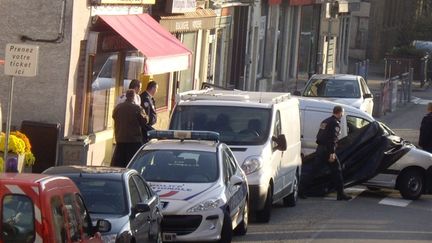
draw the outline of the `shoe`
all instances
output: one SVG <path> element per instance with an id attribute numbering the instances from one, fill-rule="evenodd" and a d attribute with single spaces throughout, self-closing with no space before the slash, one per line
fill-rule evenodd
<path id="1" fill-rule="evenodd" d="M 342 194 L 337 196 L 337 200 L 339 200 L 348 201 L 352 199 L 352 197 L 346 194 Z"/>

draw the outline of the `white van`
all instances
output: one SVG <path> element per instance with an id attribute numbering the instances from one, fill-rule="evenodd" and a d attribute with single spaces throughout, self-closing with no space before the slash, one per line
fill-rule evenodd
<path id="1" fill-rule="evenodd" d="M 370 188 L 390 188 L 399 190 L 403 198 L 408 199 L 418 199 L 423 193 L 432 192 L 432 154 L 417 148 L 409 142 L 400 138 L 389 128 L 383 124 L 381 124 L 387 135 L 399 140 L 410 150 L 384 171 L 373 178 L 363 183 Z M 316 137 L 321 121 L 332 115 L 333 107 L 337 105 L 343 106 L 345 113 L 340 122 L 341 130 L 340 139 L 347 136 L 352 132 L 365 126 L 376 120 L 365 112 L 350 106 L 332 102 L 301 97 L 299 100 L 301 116 L 301 130 L 302 152 L 303 157 L 315 152 L 316 146 Z"/>
<path id="2" fill-rule="evenodd" d="M 271 215 L 271 208 L 273 203 L 282 200 L 286 206 L 295 206 L 297 198 L 298 185 L 301 168 L 301 159 L 300 124 L 298 100 L 291 97 L 289 93 L 271 93 L 219 90 L 208 89 L 199 91 L 190 91 L 178 95 L 177 102 L 170 121 L 170 130 L 205 130 L 219 132 L 221 141 L 229 146 L 247 176 L 250 194 L 250 209 L 256 211 L 257 221 L 268 222 Z"/>

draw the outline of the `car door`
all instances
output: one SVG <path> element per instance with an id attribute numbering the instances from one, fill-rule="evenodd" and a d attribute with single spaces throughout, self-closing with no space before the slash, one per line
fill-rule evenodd
<path id="1" fill-rule="evenodd" d="M 236 174 L 237 168 L 233 154 L 228 150 L 226 146 L 222 146 L 222 159 L 224 171 L 224 182 L 226 186 L 227 190 L 227 197 L 229 208 L 230 208 L 231 218 L 236 218 L 239 212 L 240 208 L 240 201 L 236 199 L 238 199 L 238 194 L 240 191 L 241 185 L 236 185 L 232 183 L 232 177 Z"/>
<path id="2" fill-rule="evenodd" d="M 371 115 L 372 115 L 373 109 L 373 98 L 372 94 L 365 81 L 363 78 L 360 78 L 360 84 L 362 92 L 362 100 L 363 98 L 362 110 L 366 112 Z"/>
<path id="3" fill-rule="evenodd" d="M 142 201 L 140 193 L 138 187 L 135 182 L 132 176 L 129 176 L 128 183 L 128 192 L 130 196 L 131 214 L 130 221 L 130 225 L 132 233 L 136 239 L 136 242 L 149 242 L 148 236 L 149 236 L 150 225 L 149 216 L 149 212 L 139 213 L 135 213 L 135 209 L 138 203 Z"/>
<path id="4" fill-rule="evenodd" d="M 272 140 L 271 145 L 271 150 L 270 163 L 272 176 L 274 179 L 274 195 L 281 191 L 286 187 L 288 182 L 283 181 L 284 175 L 286 168 L 283 168 L 283 151 L 276 149 L 277 143 Z M 282 124 L 280 112 L 281 111 L 277 110 L 275 116 L 273 127 L 273 138 L 278 138 L 282 133 Z"/>
<path id="5" fill-rule="evenodd" d="M 160 223 L 162 218 L 160 205 L 159 204 L 159 200 L 158 195 L 154 193 L 146 183 L 142 177 L 138 175 L 133 175 L 132 177 L 136 184 L 141 198 L 141 202 L 148 204 L 150 208 L 150 212 L 148 212 L 147 220 L 149 224 L 149 231 L 147 235 L 149 241 L 157 238 L 160 231 Z"/>

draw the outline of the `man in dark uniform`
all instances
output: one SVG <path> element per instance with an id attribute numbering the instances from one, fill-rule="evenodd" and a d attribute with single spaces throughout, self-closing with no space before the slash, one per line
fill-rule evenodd
<path id="1" fill-rule="evenodd" d="M 111 164 L 118 167 L 126 167 L 127 164 L 136 152 L 142 145 L 142 132 L 143 128 L 147 123 L 147 116 L 142 108 L 138 105 L 134 104 L 135 92 L 132 88 L 126 91 L 126 101 L 123 102 L 117 105 L 114 110 L 112 116 L 114 120 L 114 129 L 116 144 Z"/>
<path id="2" fill-rule="evenodd" d="M 332 174 L 332 180 L 337 192 L 337 200 L 349 200 L 352 198 L 344 193 L 344 186 L 340 162 L 337 157 L 335 152 L 337 145 L 338 141 L 338 137 L 340 133 L 340 126 L 339 124 L 344 112 L 343 108 L 340 106 L 335 106 L 333 109 L 333 115 L 321 122 L 316 141 L 318 145 L 315 154 L 315 167 L 318 168 L 323 165 L 327 165 L 330 167 Z M 310 175 L 303 179 L 303 184 L 300 196 L 302 198 L 306 198 L 304 191 L 310 182 L 313 177 L 313 171 L 311 171 Z"/>
<path id="3" fill-rule="evenodd" d="M 153 126 L 157 121 L 157 116 L 155 106 L 155 102 L 154 98 L 153 98 L 156 93 L 158 88 L 158 84 L 154 81 L 150 81 L 147 86 L 146 91 L 144 92 L 140 95 L 141 99 L 141 105 L 145 111 L 148 116 L 148 121 L 144 129 L 143 130 L 143 141 L 144 143 L 148 142 L 147 132 L 151 130 L 154 130 Z"/>
<path id="4" fill-rule="evenodd" d="M 428 113 L 423 117 L 420 128 L 419 142 L 418 142 L 420 147 L 424 150 L 429 152 L 432 153 L 432 102 L 428 104 L 428 108 L 427 106 Z"/>

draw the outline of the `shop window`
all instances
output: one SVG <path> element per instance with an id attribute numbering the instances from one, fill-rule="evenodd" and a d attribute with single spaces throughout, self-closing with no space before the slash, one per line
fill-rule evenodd
<path id="1" fill-rule="evenodd" d="M 184 33 L 182 37 L 182 41 L 185 46 L 190 50 L 192 50 L 193 54 L 192 56 L 191 67 L 188 69 L 180 72 L 179 83 L 179 92 L 185 92 L 183 91 L 193 90 L 194 80 L 195 56 L 196 45 L 197 39 L 197 32 L 191 32 L 189 33 Z"/>
<path id="2" fill-rule="evenodd" d="M 158 90 L 155 95 L 154 97 L 156 105 L 156 109 L 165 108 L 168 106 L 169 85 L 170 75 L 170 73 L 163 73 L 165 74 L 154 75 L 153 78 L 157 83 L 158 85 Z M 146 87 L 142 87 L 142 91 L 144 91 Z"/>
<path id="3" fill-rule="evenodd" d="M 3 203 L 1 209 L 2 214 L 1 227 L 2 231 L 0 240 L 1 239 L 5 242 L 33 242 L 35 238 L 34 215 L 34 206 L 32 200 L 26 196 L 22 195 L 6 195 L 3 199 Z"/>
<path id="4" fill-rule="evenodd" d="M 94 59 L 92 76 L 90 101 L 89 122 L 89 132 L 92 133 L 102 131 L 112 127 L 111 114 L 115 100 L 115 89 L 116 83 L 118 54 L 113 53 L 104 53 L 100 54 L 97 54 Z"/>

